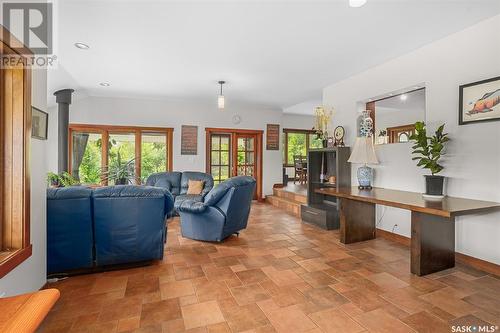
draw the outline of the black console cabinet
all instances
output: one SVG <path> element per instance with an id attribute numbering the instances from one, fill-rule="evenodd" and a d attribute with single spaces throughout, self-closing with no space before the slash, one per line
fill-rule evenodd
<path id="1" fill-rule="evenodd" d="M 340 224 L 339 217 L 339 199 L 331 196 L 326 196 L 315 192 L 316 189 L 327 187 L 351 187 L 351 164 L 347 161 L 350 155 L 350 147 L 335 147 L 337 148 L 313 149 L 309 150 L 308 155 L 308 204 L 301 207 L 301 216 L 303 221 L 309 223 L 316 225 L 326 230 L 338 229 Z M 326 182 L 330 176 L 336 176 L 336 184 L 333 185 Z M 322 169 L 328 178 L 322 183 L 320 177 Z"/>

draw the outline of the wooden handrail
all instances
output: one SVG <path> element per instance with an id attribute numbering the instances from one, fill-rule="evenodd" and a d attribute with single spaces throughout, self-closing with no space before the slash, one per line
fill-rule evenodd
<path id="1" fill-rule="evenodd" d="M 56 289 L 47 289 L 36 292 L 0 299 L 0 307 L 2 310 L 0 313 L 0 332 L 7 333 L 28 333 L 35 332 L 59 298 L 61 293 Z"/>

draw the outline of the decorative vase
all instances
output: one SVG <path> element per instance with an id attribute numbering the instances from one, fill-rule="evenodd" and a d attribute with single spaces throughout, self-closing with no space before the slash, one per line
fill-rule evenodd
<path id="1" fill-rule="evenodd" d="M 431 175 L 427 175 L 425 176 L 426 182 L 426 195 L 439 197 L 443 196 L 444 190 L 444 181 L 445 177 L 441 176 Z"/>
<path id="2" fill-rule="evenodd" d="M 365 165 L 366 166 L 359 167 L 357 171 L 357 176 L 360 190 L 361 189 L 372 189 L 371 182 L 373 178 L 373 169 Z"/>

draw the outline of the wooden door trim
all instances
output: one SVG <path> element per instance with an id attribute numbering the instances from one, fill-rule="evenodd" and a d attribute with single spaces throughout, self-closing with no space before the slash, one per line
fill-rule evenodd
<path id="1" fill-rule="evenodd" d="M 232 150 L 237 143 L 234 139 L 238 134 L 247 135 L 255 135 L 256 139 L 256 151 L 257 159 L 255 163 L 257 167 L 255 173 L 256 177 L 256 188 L 257 200 L 262 203 L 263 199 L 262 193 L 263 185 L 262 186 L 263 179 L 263 130 L 240 129 L 228 128 L 205 128 L 206 134 L 206 140 L 205 144 L 206 148 L 206 172 L 210 174 L 210 158 L 211 136 L 213 134 L 227 134 L 231 135 L 231 140 Z M 234 155 L 232 159 L 237 159 Z M 233 163 L 232 161 L 229 163 Z"/>

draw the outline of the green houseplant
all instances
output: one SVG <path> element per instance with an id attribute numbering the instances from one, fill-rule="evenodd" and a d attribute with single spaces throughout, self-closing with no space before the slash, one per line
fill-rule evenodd
<path id="1" fill-rule="evenodd" d="M 47 174 L 47 178 L 46 178 L 48 186 L 53 187 L 65 187 L 79 185 L 79 181 L 70 174 L 68 172 L 64 172 L 60 174 L 52 173 L 54 172 L 50 172 L 48 173 Z"/>
<path id="2" fill-rule="evenodd" d="M 446 144 L 449 140 L 448 133 L 444 133 L 445 124 L 441 125 L 432 136 L 427 136 L 427 130 L 425 122 L 417 122 L 415 125 L 415 133 L 409 138 L 415 143 L 412 147 L 413 160 L 418 161 L 417 166 L 430 170 L 431 175 L 426 175 L 426 195 L 433 196 L 442 197 L 444 190 L 444 177 L 436 174 L 439 174 L 444 168 L 440 163 Z"/>

